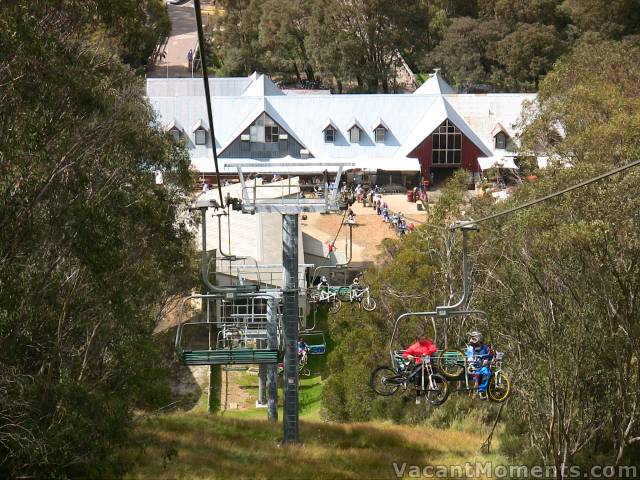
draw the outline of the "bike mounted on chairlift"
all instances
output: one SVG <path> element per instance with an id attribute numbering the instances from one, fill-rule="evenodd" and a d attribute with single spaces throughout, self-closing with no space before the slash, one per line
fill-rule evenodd
<path id="1" fill-rule="evenodd" d="M 456 224 L 451 228 L 463 230 L 463 296 L 456 304 L 437 307 L 435 311 L 423 312 L 410 312 L 400 315 L 395 322 L 389 345 L 389 351 L 391 366 L 386 365 L 377 367 L 371 372 L 369 382 L 372 389 L 379 395 L 390 396 L 397 392 L 401 387 L 406 391 L 411 385 L 416 389 L 417 397 L 424 396 L 431 405 L 441 405 L 448 397 L 452 390 L 450 386 L 456 386 L 454 391 L 467 392 L 475 396 L 479 389 L 478 368 L 476 359 L 467 355 L 460 348 L 448 348 L 449 330 L 454 321 L 458 321 L 458 341 L 465 332 L 465 323 L 471 318 L 486 324 L 486 332 L 490 332 L 490 320 L 485 311 L 465 309 L 469 298 L 467 240 L 467 231 L 479 229 L 473 223 Z M 438 340 L 438 323 L 442 322 L 443 341 L 444 349 L 436 351 L 433 355 L 421 358 L 417 367 L 410 369 L 403 357 L 404 350 L 395 348 L 400 323 L 411 316 L 429 320 L 433 329 L 433 339 Z M 506 400 L 510 393 L 510 382 L 502 367 L 504 352 L 497 352 L 490 343 L 491 356 L 481 365 L 488 367 L 490 374 L 486 393 L 489 400 L 500 403 Z M 416 381 L 417 375 L 420 381 Z"/>

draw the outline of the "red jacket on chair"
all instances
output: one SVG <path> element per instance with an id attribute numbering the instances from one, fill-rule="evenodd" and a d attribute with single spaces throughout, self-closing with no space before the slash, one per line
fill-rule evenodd
<path id="1" fill-rule="evenodd" d="M 419 358 L 424 355 L 433 355 L 437 350 L 436 345 L 429 339 L 425 338 L 415 342 L 406 349 L 402 355 L 405 359 L 410 355 L 414 356 L 416 363 L 420 363 L 421 359 Z"/>

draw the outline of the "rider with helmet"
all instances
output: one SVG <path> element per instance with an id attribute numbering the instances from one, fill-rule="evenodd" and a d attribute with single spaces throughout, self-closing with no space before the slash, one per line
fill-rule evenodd
<path id="1" fill-rule="evenodd" d="M 487 398 L 486 394 L 491 375 L 489 364 L 492 357 L 492 354 L 488 346 L 484 343 L 484 339 L 482 333 L 478 331 L 473 331 L 469 333 L 469 344 L 466 350 L 466 355 L 471 373 L 478 383 L 478 391 L 480 398 L 485 399 Z"/>
<path id="2" fill-rule="evenodd" d="M 328 290 L 329 284 L 327 279 L 326 276 L 322 276 L 318 285 L 317 284 L 317 289 L 320 290 Z"/>
<path id="3" fill-rule="evenodd" d="M 413 369 L 416 371 L 422 368 L 423 357 L 432 355 L 437 352 L 437 347 L 434 342 L 429 339 L 430 338 L 416 336 L 415 342 L 408 347 L 403 353 L 402 356 L 409 361 L 416 360 Z M 416 404 L 420 404 L 420 390 L 416 390 Z M 419 374 L 415 378 L 416 385 L 420 385 L 422 380 Z"/>
<path id="4" fill-rule="evenodd" d="M 307 357 L 309 350 L 309 348 L 307 344 L 301 336 L 298 341 L 298 361 L 300 365 L 305 365 L 307 362 Z"/>

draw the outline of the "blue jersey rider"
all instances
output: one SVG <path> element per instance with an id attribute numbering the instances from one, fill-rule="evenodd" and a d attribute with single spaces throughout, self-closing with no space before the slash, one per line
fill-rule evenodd
<path id="1" fill-rule="evenodd" d="M 487 398 L 486 394 L 491 375 L 489 364 L 492 357 L 492 354 L 489 348 L 484 342 L 482 333 L 478 331 L 473 331 L 469 333 L 469 344 L 466 350 L 466 355 L 468 363 L 472 368 L 472 375 L 476 378 L 479 383 L 478 387 L 478 391 L 480 398 L 485 399 Z"/>
<path id="2" fill-rule="evenodd" d="M 302 337 L 300 337 L 298 341 L 298 360 L 300 365 L 305 365 L 307 362 L 307 357 L 309 349 L 308 345 L 306 343 Z"/>

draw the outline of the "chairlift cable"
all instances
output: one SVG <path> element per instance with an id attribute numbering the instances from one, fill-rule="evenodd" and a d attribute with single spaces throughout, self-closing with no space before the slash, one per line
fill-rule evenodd
<path id="1" fill-rule="evenodd" d="M 211 142 L 216 174 L 216 178 L 220 201 L 220 207 L 224 208 L 225 204 L 223 199 L 216 147 L 214 128 L 213 117 L 208 75 L 206 63 L 206 52 L 202 22 L 200 0 L 194 0 L 194 7 L 196 15 L 197 28 L 198 32 L 198 40 L 200 52 L 200 57 L 203 76 L 206 103 L 208 119 L 211 135 Z"/>
<path id="2" fill-rule="evenodd" d="M 345 210 L 338 230 L 333 240 L 330 244 L 331 245 L 335 245 L 335 241 L 336 242 L 342 228 L 344 224 L 348 210 Z M 346 251 L 345 254 L 346 256 Z"/>
<path id="3" fill-rule="evenodd" d="M 630 163 L 614 169 L 610 171 L 561 190 L 537 199 L 525 203 L 519 206 L 508 209 L 476 220 L 462 221 L 454 225 L 449 229 L 454 230 L 458 228 L 462 228 L 473 225 L 499 217 L 504 215 L 509 214 L 565 194 L 577 189 L 591 184 L 631 168 L 640 164 L 640 160 L 637 160 Z"/>

